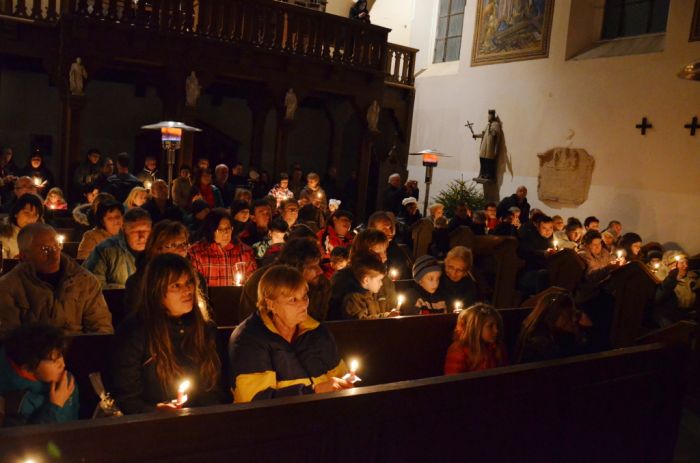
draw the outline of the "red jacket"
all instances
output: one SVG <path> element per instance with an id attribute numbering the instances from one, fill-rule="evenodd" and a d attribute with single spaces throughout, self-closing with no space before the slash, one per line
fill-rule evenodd
<path id="1" fill-rule="evenodd" d="M 341 247 L 348 248 L 351 246 L 354 236 L 352 231 L 349 231 L 347 235 L 341 238 L 336 233 L 333 226 L 331 225 L 316 233 L 322 249 L 323 258 L 329 258 L 332 250 L 336 247 Z"/>
<path id="2" fill-rule="evenodd" d="M 507 365 L 508 363 L 507 353 L 503 345 L 491 344 L 487 347 L 483 360 L 475 368 L 471 366 L 470 349 L 459 342 L 455 340 L 449 347 L 445 358 L 444 371 L 445 375 L 464 373 L 472 371 L 480 371 Z M 498 355 L 500 352 L 500 361 Z"/>

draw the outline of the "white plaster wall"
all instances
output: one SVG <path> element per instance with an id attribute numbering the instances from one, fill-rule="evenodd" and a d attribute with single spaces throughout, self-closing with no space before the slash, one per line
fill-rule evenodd
<path id="1" fill-rule="evenodd" d="M 372 24 L 390 28 L 392 29 L 388 38 L 391 43 L 402 45 L 410 46 L 411 29 L 414 19 L 415 3 L 420 3 L 426 0 L 377 0 L 371 8 L 370 13 Z"/>
<path id="2" fill-rule="evenodd" d="M 476 1 L 467 1 L 460 62 L 432 65 L 418 77 L 411 146 L 412 151 L 433 147 L 456 157 L 443 160 L 436 170 L 431 194 L 437 193 L 449 180 L 463 176 L 472 179 L 478 172 L 478 142 L 472 140 L 463 123 L 473 120 L 480 131 L 485 122 L 488 108 L 496 108 L 503 122 L 506 141 L 513 167 L 513 177 L 506 172 L 501 189 L 501 197 L 511 194 L 520 183 L 528 186 L 530 203 L 553 214 L 583 218 L 594 214 L 604 222 L 619 218 L 627 231 L 637 231 L 647 241 L 676 242 L 688 252 L 700 253 L 700 227 L 695 206 L 700 203 L 700 133 L 692 138 L 683 126 L 695 115 L 700 116 L 700 83 L 684 81 L 675 76 L 684 64 L 700 58 L 700 42 L 688 43 L 693 0 L 673 0 L 669 14 L 665 51 L 661 53 L 566 62 L 565 53 L 571 0 L 557 0 L 555 6 L 549 58 L 470 68 L 471 50 L 476 8 Z M 566 137 L 572 130 L 574 134 L 572 146 L 586 149 L 597 159 L 588 201 L 578 208 L 554 210 L 537 201 L 538 153 L 567 144 Z M 435 8 L 431 17 L 417 16 L 412 30 L 421 30 L 422 37 L 427 36 L 426 29 L 436 27 Z M 417 158 L 410 158 L 410 175 L 423 183 L 424 169 Z M 645 115 L 655 126 L 643 137 L 635 127 Z M 432 60 L 432 35 L 430 41 L 414 45 L 428 51 L 424 56 Z M 420 0 L 423 10 L 429 9 L 423 2 L 435 5 L 437 0 Z"/>

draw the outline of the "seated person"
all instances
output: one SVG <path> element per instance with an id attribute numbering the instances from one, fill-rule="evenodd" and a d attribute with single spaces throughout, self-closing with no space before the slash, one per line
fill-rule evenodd
<path id="1" fill-rule="evenodd" d="M 238 235 L 238 239 L 247 245 L 252 247 L 256 243 L 267 237 L 269 224 L 272 216 L 272 212 L 268 203 L 265 200 L 259 199 L 254 201 L 251 207 L 252 214 L 250 220 L 246 225 L 243 231 Z"/>
<path id="2" fill-rule="evenodd" d="M 583 251 L 578 253 L 586 265 L 584 277 L 578 288 L 577 299 L 578 303 L 584 303 L 592 299 L 599 294 L 599 286 L 602 281 L 609 276 L 612 271 L 624 264 L 624 259 L 613 258 L 610 253 L 603 247 L 601 234 L 598 231 L 591 229 L 583 236 L 582 240 Z"/>
<path id="3" fill-rule="evenodd" d="M 18 239 L 21 263 L 0 278 L 0 332 L 4 332 L 20 325 L 33 322 L 47 323 L 60 328 L 69 334 L 84 333 L 113 333 L 110 313 L 101 291 L 100 283 L 95 277 L 76 263 L 73 259 L 61 254 L 62 244 L 58 241 L 56 231 L 48 225 L 40 223 L 29 224 L 21 230 Z"/>
<path id="4" fill-rule="evenodd" d="M 200 199 L 204 200 L 208 204 L 210 208 L 215 208 L 224 207 L 223 199 L 220 191 L 217 186 L 213 184 L 212 171 L 208 168 L 198 168 L 195 173 L 191 190 L 191 202 Z"/>
<path id="5" fill-rule="evenodd" d="M 18 235 L 21 229 L 30 224 L 39 222 L 43 222 L 43 216 L 44 210 L 41 199 L 36 194 L 25 194 L 18 198 L 13 204 L 8 217 L 0 226 L 0 243 L 3 258 L 18 259 L 20 251 L 18 245 Z"/>
<path id="6" fill-rule="evenodd" d="M 149 191 L 145 188 L 140 186 L 136 186 L 130 191 L 123 204 L 126 210 L 137 207 L 141 207 L 146 204 L 149 198 Z"/>
<path id="7" fill-rule="evenodd" d="M 432 233 L 432 240 L 430 246 L 430 254 L 442 261 L 450 248 L 450 239 L 447 219 L 443 216 L 440 217 L 435 219 L 433 232 Z"/>
<path id="8" fill-rule="evenodd" d="M 250 219 L 250 204 L 242 200 L 233 200 L 230 207 L 230 213 L 233 220 L 234 235 L 237 236 L 244 230 Z"/>
<path id="9" fill-rule="evenodd" d="M 108 200 L 116 201 L 115 197 L 109 193 L 100 192 L 95 188 L 93 188 L 92 192 L 83 193 L 88 202 L 79 205 L 74 208 L 72 212 L 72 215 L 74 222 L 83 228 L 93 227 L 97 225 L 95 222 L 95 215 L 100 202 Z M 86 187 L 88 190 L 90 187 Z"/>
<path id="10" fill-rule="evenodd" d="M 425 255 L 416 259 L 412 270 L 414 282 L 413 286 L 407 290 L 405 295 L 406 299 L 404 304 L 400 307 L 401 315 L 412 315 L 427 314 L 446 313 L 447 309 L 446 298 L 439 286 L 442 270 L 437 260 L 433 256 Z"/>
<path id="11" fill-rule="evenodd" d="M 189 247 L 189 256 L 196 270 L 203 275 L 209 287 L 220 286 L 232 286 L 236 284 L 234 273 L 236 268 L 235 264 L 241 262 L 245 263 L 245 278 L 251 276 L 257 267 L 252 249 L 232 235 L 232 223 L 228 210 L 221 208 L 215 208 L 205 217 L 200 231 L 202 240 Z"/>
<path id="12" fill-rule="evenodd" d="M 350 383 L 340 378 L 348 372 L 340 357 L 334 339 L 327 327 L 309 316 L 307 310 L 309 304 L 307 279 L 296 269 L 285 265 L 273 265 L 267 269 L 259 282 L 257 306 L 258 310 L 239 325 L 231 335 L 228 346 L 230 375 L 235 403 L 308 394 L 330 392 L 352 387 Z"/>
<path id="13" fill-rule="evenodd" d="M 506 210 L 500 217 L 500 222 L 495 226 L 493 230 L 489 231 L 489 235 L 500 236 L 507 236 L 518 237 L 518 229 L 513 224 L 514 217 L 514 213 L 510 210 Z"/>
<path id="14" fill-rule="evenodd" d="M 565 223 L 562 216 L 558 215 L 553 215 L 555 216 L 552 216 L 554 231 L 554 233 L 560 232 L 564 231 L 565 225 Z"/>
<path id="15" fill-rule="evenodd" d="M 607 231 L 603 231 L 601 234 L 603 242 L 603 247 L 610 252 L 612 252 L 615 250 L 615 246 L 616 240 L 614 236 L 611 232 Z"/>
<path id="16" fill-rule="evenodd" d="M 188 164 L 182 164 L 179 169 L 179 173 L 178 177 L 174 179 L 172 183 L 171 198 L 174 204 L 184 210 L 189 210 L 191 203 L 190 199 L 192 196 L 191 192 L 192 186 L 191 169 Z"/>
<path id="17" fill-rule="evenodd" d="M 86 259 L 98 244 L 110 237 L 116 236 L 122 228 L 124 212 L 124 206 L 120 203 L 110 200 L 99 202 L 95 216 L 96 227 L 84 233 L 78 247 L 77 256 L 78 259 Z"/>
<path id="18" fill-rule="evenodd" d="M 556 252 L 553 245 L 552 234 L 553 236 L 553 222 L 551 218 L 545 215 L 531 219 L 534 228 L 529 229 L 520 235 L 519 239 L 518 256 L 524 260 L 526 265 L 524 270 L 520 277 L 518 284 L 518 288 L 526 297 L 540 292 L 549 287 L 549 275 L 547 269 L 547 257 Z"/>
<path id="19" fill-rule="evenodd" d="M 471 273 L 473 262 L 473 256 L 471 250 L 463 246 L 456 246 L 447 253 L 444 262 L 444 272 L 440 279 L 439 287 L 446 299 L 448 311 L 457 310 L 461 308 L 470 306 L 478 301 L 478 292 L 476 283 Z"/>
<path id="20" fill-rule="evenodd" d="M 349 248 L 338 247 L 334 248 L 330 255 L 329 263 L 324 265 L 324 276 L 330 280 L 335 273 L 348 267 L 349 263 Z"/>
<path id="21" fill-rule="evenodd" d="M 428 218 L 430 218 L 432 223 L 435 225 L 437 219 L 444 217 L 444 205 L 439 203 L 433 203 L 428 209 L 429 214 Z"/>
<path id="22" fill-rule="evenodd" d="M 336 247 L 350 247 L 354 237 L 354 232 L 351 230 L 353 217 L 351 213 L 343 210 L 338 210 L 330 219 L 330 223 L 325 229 L 318 232 L 317 236 L 323 251 L 323 258 L 329 258 L 331 251 Z"/>
<path id="23" fill-rule="evenodd" d="M 484 211 L 486 215 L 486 222 L 485 222 L 488 233 L 491 233 L 498 223 L 497 212 L 497 205 L 494 201 L 486 204 Z"/>
<path id="24" fill-rule="evenodd" d="M 180 222 L 184 221 L 184 213 L 182 209 L 174 204 L 168 197 L 168 188 L 167 184 L 164 180 L 158 179 L 153 182 L 151 189 L 151 196 L 142 206 L 150 215 L 154 224 L 162 220 L 172 220 Z"/>
<path id="25" fill-rule="evenodd" d="M 265 239 L 253 245 L 255 257 L 259 264 L 259 266 L 263 266 L 271 264 L 281 250 L 284 243 L 286 234 L 289 228 L 286 222 L 280 217 L 275 217 L 270 223 L 268 235 Z"/>
<path id="26" fill-rule="evenodd" d="M 349 262 L 351 266 L 354 257 L 359 255 L 374 254 L 385 266 L 387 263 L 387 256 L 388 242 L 385 233 L 377 229 L 367 228 L 358 234 L 355 238 L 349 253 Z M 349 267 L 334 273 L 331 283 L 332 293 L 328 318 L 332 320 L 339 320 L 344 318 L 341 308 L 346 293 L 356 287 L 357 281 Z M 382 312 L 388 312 L 396 307 L 397 297 L 394 281 L 385 271 L 384 277 L 376 298 L 379 303 Z"/>
<path id="27" fill-rule="evenodd" d="M 682 320 L 696 319 L 698 306 L 698 276 L 696 272 L 689 271 L 688 258 L 686 254 L 676 251 L 667 251 L 664 255 L 664 269 L 656 274 L 663 278 L 663 273 L 667 273 L 661 284 L 657 289 L 655 301 L 654 318 L 661 327 L 665 327 Z"/>
<path id="28" fill-rule="evenodd" d="M 386 262 L 389 269 L 389 276 L 392 281 L 395 280 L 410 279 L 411 275 L 412 259 L 405 247 L 400 247 L 397 241 L 396 222 L 393 213 L 382 211 L 377 211 L 368 218 L 368 228 L 372 228 L 377 229 L 383 232 L 389 242 L 386 252 L 387 262 Z"/>
<path id="29" fill-rule="evenodd" d="M 35 149 L 31 155 L 27 164 L 23 170 L 18 174 L 22 176 L 30 177 L 36 186 L 40 195 L 43 196 L 55 186 L 54 176 L 50 169 L 45 164 L 42 153 L 39 149 Z"/>
<path id="30" fill-rule="evenodd" d="M 63 355 L 65 347 L 65 337 L 59 328 L 42 324 L 28 324 L 13 329 L 8 335 L 0 352 L 0 394 L 4 399 L 4 426 L 11 426 L 33 424 L 49 424 L 62 423 L 78 419 L 79 402 L 78 389 L 73 376 L 66 370 Z"/>
<path id="31" fill-rule="evenodd" d="M 448 225 L 449 232 L 451 232 L 461 226 L 471 227 L 472 221 L 472 211 L 468 204 L 462 201 L 457 203 L 454 216 L 450 221 Z"/>
<path id="32" fill-rule="evenodd" d="M 422 217 L 422 215 L 418 209 L 418 204 L 416 198 L 412 197 L 408 197 L 403 199 L 401 203 L 402 205 L 401 210 L 398 215 L 397 220 L 401 222 L 406 228 L 410 228 L 413 224 L 419 221 Z"/>
<path id="33" fill-rule="evenodd" d="M 203 222 L 206 217 L 211 211 L 211 209 L 207 202 L 201 199 L 194 200 L 191 205 L 190 213 L 185 220 L 189 230 L 193 243 L 200 239 L 199 233 Z"/>
<path id="34" fill-rule="evenodd" d="M 594 216 L 588 216 L 584 221 L 584 227 L 586 231 L 593 229 L 594 230 L 599 231 L 600 226 L 600 222 L 598 218 Z"/>
<path id="35" fill-rule="evenodd" d="M 632 261 L 637 261 L 641 260 L 640 252 L 642 247 L 642 239 L 637 233 L 628 232 L 621 236 L 618 243 L 618 249 L 623 249 L 623 255 L 627 260 Z"/>
<path id="36" fill-rule="evenodd" d="M 571 249 L 575 251 L 579 250 L 581 244 L 581 240 L 583 236 L 583 227 L 579 220 L 573 217 L 568 219 L 563 231 L 554 231 L 554 242 L 556 250 L 563 249 Z"/>
<path id="37" fill-rule="evenodd" d="M 327 317 L 329 308 L 329 302 L 331 298 L 331 286 L 329 280 L 323 275 L 323 271 L 320 265 L 321 255 L 317 241 L 313 238 L 293 238 L 298 232 L 308 228 L 302 225 L 298 225 L 290 234 L 290 238 L 284 245 L 274 264 L 291 266 L 297 269 L 302 274 L 308 285 L 308 293 L 309 301 L 308 312 L 311 317 L 318 321 L 325 321 Z M 258 285 L 267 268 L 263 267 L 257 270 L 245 283 L 239 304 L 239 321 L 243 321 L 256 311 L 257 303 Z"/>
<path id="38" fill-rule="evenodd" d="M 516 363 L 524 363 L 550 360 L 583 354 L 589 351 L 584 330 L 592 325 L 585 314 L 577 310 L 572 297 L 567 291 L 563 290 L 548 294 L 540 299 L 528 317 L 523 321 L 516 348 Z"/>
<path id="39" fill-rule="evenodd" d="M 470 228 L 475 236 L 481 236 L 486 235 L 487 231 L 486 225 L 487 217 L 485 211 L 476 211 L 474 214 L 472 223 Z"/>
<path id="40" fill-rule="evenodd" d="M 174 254 L 162 254 L 157 256 L 147 265 L 144 276 L 144 290 L 138 299 L 140 303 L 136 312 L 122 323 L 115 336 L 114 347 L 110 357 L 107 379 L 107 386 L 114 398 L 118 407 L 126 414 L 141 413 L 176 407 L 171 401 L 177 397 L 178 384 L 188 379 L 194 386 L 187 394 L 186 408 L 218 404 L 223 402 L 220 378 L 221 365 L 216 348 L 216 325 L 211 321 L 207 311 L 200 309 L 198 303 L 199 287 L 197 274 L 192 266 L 186 259 Z"/>
<path id="41" fill-rule="evenodd" d="M 39 192 L 37 187 L 33 182 L 31 178 L 26 176 L 23 176 L 16 179 L 14 182 L 12 193 L 8 194 L 7 198 L 3 198 L 3 203 L 0 209 L 0 213 L 8 213 L 12 210 L 15 203 L 19 198 L 26 194 L 33 194 L 39 196 Z"/>
<path id="42" fill-rule="evenodd" d="M 68 209 L 68 205 L 64 198 L 63 191 L 57 187 L 53 187 L 48 191 L 44 205 L 46 209 L 51 210 L 55 210 L 64 211 Z"/>
<path id="43" fill-rule="evenodd" d="M 83 266 L 94 274 L 100 282 L 103 289 L 120 289 L 125 287 L 126 279 L 136 271 L 136 262 L 143 254 L 151 229 L 151 219 L 147 212 L 140 208 L 132 208 L 125 213 L 123 219 L 122 230 L 116 235 L 106 239 L 97 245 L 84 262 Z"/>
<path id="44" fill-rule="evenodd" d="M 609 231 L 614 237 L 616 241 L 619 240 L 622 235 L 622 225 L 620 221 L 616 220 L 611 220 L 608 225 L 604 231 Z"/>
<path id="45" fill-rule="evenodd" d="M 298 202 L 293 197 L 282 202 L 279 208 L 282 219 L 288 224 L 290 228 L 298 223 L 299 217 L 299 206 Z"/>
<path id="46" fill-rule="evenodd" d="M 504 366 L 508 364 L 507 351 L 503 339 L 504 335 L 502 318 L 496 309 L 490 305 L 479 303 L 462 310 L 459 314 L 454 331 L 453 342 L 448 349 L 445 360 L 444 367 L 444 375 L 450 375 L 483 370 Z"/>
<path id="47" fill-rule="evenodd" d="M 352 263 L 348 268 L 352 276 L 352 285 L 345 293 L 342 303 L 341 309 L 344 319 L 366 319 L 383 318 L 400 315 L 396 307 L 386 312 L 378 300 L 378 294 L 382 286 L 386 273 L 386 269 L 380 258 L 374 253 L 353 254 Z"/>

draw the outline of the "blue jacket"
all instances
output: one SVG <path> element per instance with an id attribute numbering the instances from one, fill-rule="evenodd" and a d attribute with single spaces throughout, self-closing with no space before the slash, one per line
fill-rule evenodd
<path id="1" fill-rule="evenodd" d="M 299 325 L 299 333 L 292 343 L 287 342 L 278 332 L 269 316 L 256 311 L 240 324 L 232 334 L 229 341 L 230 376 L 233 380 L 233 396 L 236 403 L 313 393 L 313 384 L 324 382 L 333 377 L 342 377 L 347 371 L 346 366 L 339 356 L 333 336 L 326 327 L 310 317 Z"/>
<path id="2" fill-rule="evenodd" d="M 49 384 L 36 380 L 31 380 L 20 376 L 10 363 L 3 348 L 0 352 L 0 394 L 6 399 L 6 409 L 5 426 L 32 424 L 42 424 L 61 423 L 78 419 L 79 405 L 78 387 L 76 385 L 73 393 L 63 407 L 59 407 L 49 401 Z"/>
<path id="3" fill-rule="evenodd" d="M 122 230 L 117 235 L 107 238 L 96 246 L 88 257 L 83 263 L 83 267 L 90 271 L 99 281 L 103 289 L 123 289 L 129 276 L 135 273 L 137 269 L 137 258 L 142 254 L 132 252 L 128 246 Z"/>

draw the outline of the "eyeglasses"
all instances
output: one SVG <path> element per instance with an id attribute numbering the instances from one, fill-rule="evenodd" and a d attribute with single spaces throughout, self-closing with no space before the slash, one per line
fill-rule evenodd
<path id="1" fill-rule="evenodd" d="M 188 250 L 189 248 L 189 243 L 187 242 L 178 242 L 180 243 L 175 243 L 167 244 L 162 246 L 161 249 L 166 251 L 181 250 Z"/>
<path id="2" fill-rule="evenodd" d="M 47 256 L 52 253 L 56 252 L 60 252 L 63 248 L 63 244 L 61 243 L 57 243 L 53 245 L 43 245 L 40 247 L 40 251 L 45 255 Z"/>

